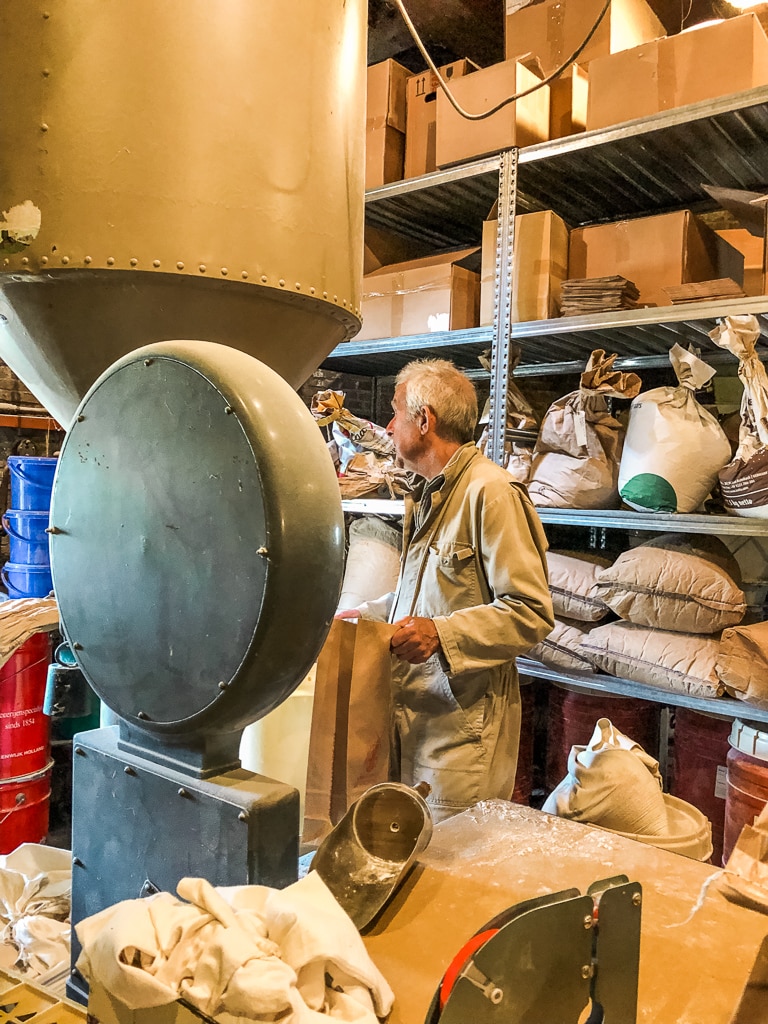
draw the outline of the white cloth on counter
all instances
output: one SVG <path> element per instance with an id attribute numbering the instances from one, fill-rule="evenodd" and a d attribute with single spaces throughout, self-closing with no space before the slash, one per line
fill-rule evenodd
<path id="1" fill-rule="evenodd" d="M 45 632 L 57 629 L 59 622 L 59 613 L 56 599 L 52 597 L 44 598 L 24 598 L 0 603 L 0 667 L 5 664 L 21 645 L 36 632 Z"/>
<path id="2" fill-rule="evenodd" d="M 69 852 L 34 844 L 22 844 L 13 853 L 0 857 L 0 966 L 15 969 L 31 977 L 37 977 L 68 961 L 70 956 L 70 930 L 71 856 Z"/>
<path id="3" fill-rule="evenodd" d="M 165 892 L 143 899 L 124 901 L 80 922 L 75 929 L 83 948 L 77 965 L 87 979 L 95 979 L 113 996 L 132 1009 L 164 1005 L 182 997 L 208 1016 L 235 1015 L 256 1021 L 280 1019 L 281 1024 L 309 1024 L 326 1018 L 372 1024 L 389 1013 L 394 998 L 390 987 L 371 960 L 355 926 L 314 871 L 282 891 L 262 886 L 215 888 L 203 879 L 182 878 L 176 890 L 184 902 Z"/>
<path id="4" fill-rule="evenodd" d="M 662 790 L 663 783 L 657 762 L 642 747 L 615 728 L 607 718 L 600 718 L 588 746 L 572 746 L 568 760 L 568 774 L 549 796 L 542 807 L 544 812 L 626 833 L 660 836 L 667 832 L 667 812 Z"/>

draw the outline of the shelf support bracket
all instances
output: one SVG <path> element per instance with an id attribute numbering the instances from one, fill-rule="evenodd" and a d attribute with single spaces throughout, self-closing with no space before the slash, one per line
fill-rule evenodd
<path id="1" fill-rule="evenodd" d="M 491 360 L 488 454 L 493 461 L 500 465 L 504 464 L 507 412 L 507 397 L 510 373 L 509 364 L 509 343 L 511 334 L 515 224 L 517 183 L 518 152 L 516 148 L 500 153 L 494 296 L 494 311 Z"/>

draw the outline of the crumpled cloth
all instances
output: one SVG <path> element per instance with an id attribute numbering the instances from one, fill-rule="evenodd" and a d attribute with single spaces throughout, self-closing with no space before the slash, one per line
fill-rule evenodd
<path id="1" fill-rule="evenodd" d="M 0 857 L 0 966 L 13 968 L 32 978 L 70 961 L 70 932 L 71 856 L 69 852 L 34 844 L 23 844 L 11 854 Z"/>
<path id="2" fill-rule="evenodd" d="M 5 664 L 21 645 L 35 633 L 50 631 L 58 627 L 59 615 L 57 601 L 52 598 L 26 598 L 0 602 L 0 667 Z"/>
<path id="3" fill-rule="evenodd" d="M 280 1019 L 281 1024 L 309 1024 L 331 1017 L 338 1020 L 372 1024 L 390 1012 L 394 997 L 388 984 L 370 959 L 358 931 L 317 874 L 313 872 L 282 891 L 262 886 L 215 888 L 202 878 L 183 878 L 176 888 L 181 900 L 166 892 L 144 899 L 124 901 L 80 922 L 75 928 L 83 949 L 77 965 L 87 980 L 97 981 L 113 996 L 132 1009 L 165 1005 L 181 997 L 209 1016 L 229 1014 L 256 1021 Z"/>
<path id="4" fill-rule="evenodd" d="M 588 746 L 572 746 L 568 760 L 568 774 L 549 796 L 542 807 L 545 812 L 625 833 L 659 836 L 668 833 L 667 812 L 662 790 L 663 782 L 657 761 L 644 751 L 642 747 L 615 728 L 607 718 L 600 718 Z"/>

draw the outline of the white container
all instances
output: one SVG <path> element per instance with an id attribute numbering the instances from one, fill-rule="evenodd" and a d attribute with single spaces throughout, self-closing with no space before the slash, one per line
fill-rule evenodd
<path id="1" fill-rule="evenodd" d="M 241 738 L 240 757 L 243 768 L 294 787 L 299 791 L 301 820 L 304 814 L 309 744 L 315 688 L 315 666 L 295 691 L 280 705 L 266 716 L 246 727 Z"/>

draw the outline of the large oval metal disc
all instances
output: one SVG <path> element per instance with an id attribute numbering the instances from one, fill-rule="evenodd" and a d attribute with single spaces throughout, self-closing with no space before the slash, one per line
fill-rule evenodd
<path id="1" fill-rule="evenodd" d="M 120 716 L 160 732 L 185 734 L 236 729 L 274 708 L 294 689 L 317 655 L 338 602 L 343 562 L 343 526 L 337 481 L 320 432 L 301 400 L 279 376 L 255 359 L 227 347 L 203 342 L 165 342 L 134 352 L 110 368 L 86 395 L 65 441 L 55 479 L 51 511 L 51 563 L 62 623 L 86 677 L 103 700 Z"/>

